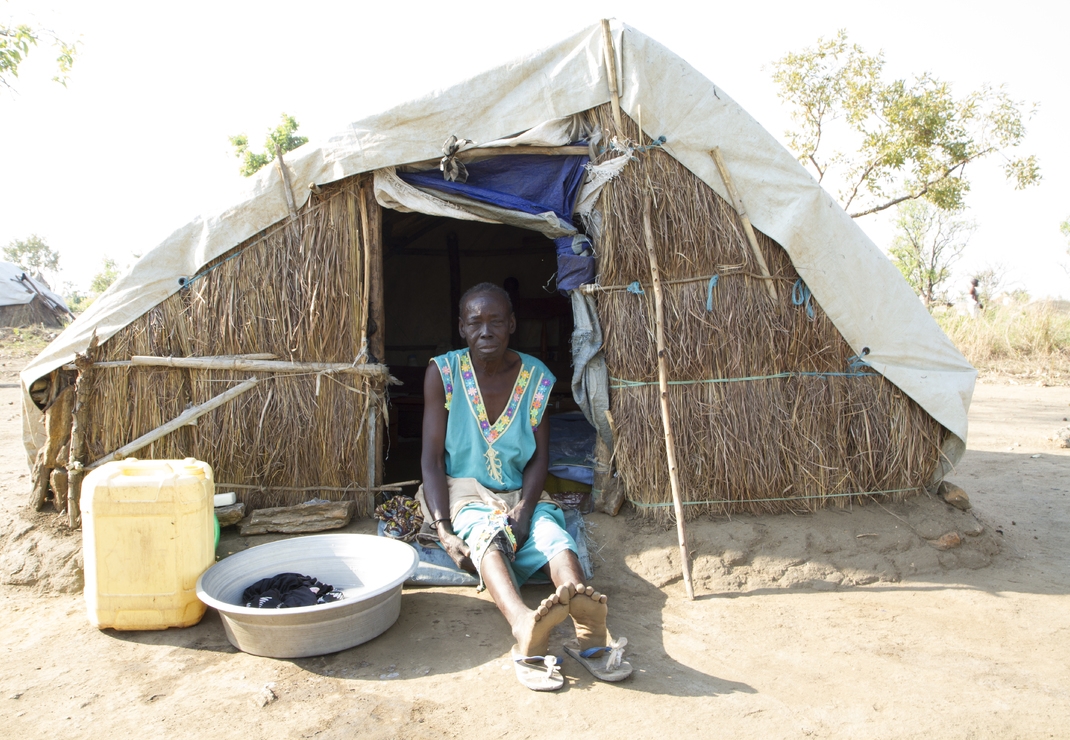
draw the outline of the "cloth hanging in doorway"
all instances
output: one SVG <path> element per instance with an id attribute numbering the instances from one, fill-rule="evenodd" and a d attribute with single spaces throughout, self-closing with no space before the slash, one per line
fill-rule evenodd
<path id="1" fill-rule="evenodd" d="M 527 215 L 529 222 L 532 216 L 538 220 L 518 225 L 537 230 L 554 240 L 558 261 L 557 286 L 560 291 L 566 292 L 594 279 L 594 261 L 589 242 L 574 226 L 573 215 L 578 195 L 587 175 L 585 166 L 589 161 L 589 156 L 512 155 L 494 157 L 466 164 L 467 178 L 465 182 L 445 180 L 438 169 L 412 173 L 396 173 L 396 177 L 406 184 L 462 208 L 471 209 L 485 220 L 513 223 L 517 217 L 501 217 L 502 212 Z"/>

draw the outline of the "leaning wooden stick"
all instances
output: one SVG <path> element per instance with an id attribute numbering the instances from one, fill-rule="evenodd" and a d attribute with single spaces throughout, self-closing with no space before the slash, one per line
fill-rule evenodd
<path id="1" fill-rule="evenodd" d="M 602 19 L 601 23 L 604 43 L 604 55 L 606 66 L 608 86 L 610 91 L 613 117 L 616 125 L 618 135 L 623 135 L 623 129 L 619 98 L 619 89 L 617 81 L 615 58 L 610 25 L 608 19 Z"/>
<path id="2" fill-rule="evenodd" d="M 652 227 L 652 199 L 649 194 L 644 198 L 643 215 L 643 230 L 650 264 L 655 302 L 656 335 L 660 400 L 668 465 L 682 564 L 683 578 L 688 598 L 694 600 L 694 591 L 691 579 L 689 554 L 687 549 L 685 524 L 677 470 L 674 439 L 670 415 L 668 395 L 668 371 L 664 332 L 664 304 L 661 281 L 654 246 L 654 237 Z"/>
<path id="3" fill-rule="evenodd" d="M 747 214 L 741 197 L 738 192 L 730 175 L 719 148 L 715 147 L 710 153 L 713 158 L 734 206 L 740 216 L 747 239 L 764 278 L 770 278 L 770 273 L 765 258 L 759 247 L 753 227 Z M 777 291 L 773 281 L 766 279 L 765 284 L 770 297 L 774 302 L 778 301 Z"/>
<path id="4" fill-rule="evenodd" d="M 297 211 L 288 170 L 286 168 L 281 149 L 277 143 L 275 145 L 276 161 L 276 165 L 280 173 L 284 194 L 291 220 L 297 217 Z"/>
<path id="5" fill-rule="evenodd" d="M 85 470 L 91 470 L 115 459 L 120 459 L 144 447 L 189 423 L 212 410 L 226 403 L 256 386 L 260 380 L 256 378 L 250 378 L 198 406 L 187 409 L 177 417 L 85 467 Z"/>

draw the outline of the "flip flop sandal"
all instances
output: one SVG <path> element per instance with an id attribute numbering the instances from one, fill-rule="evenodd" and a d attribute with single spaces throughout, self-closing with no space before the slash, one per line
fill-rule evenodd
<path id="1" fill-rule="evenodd" d="M 624 649 L 627 644 L 627 639 L 622 637 L 612 641 L 610 645 L 605 647 L 593 647 L 582 651 L 575 642 L 564 645 L 565 651 L 599 680 L 610 682 L 618 682 L 628 677 L 632 672 L 632 664 L 622 660 Z"/>
<path id="2" fill-rule="evenodd" d="M 561 663 L 561 659 L 553 655 L 539 656 L 521 656 L 514 646 L 512 654 L 517 678 L 522 685 L 534 691 L 552 691 L 562 688 L 564 680 L 558 667 Z"/>

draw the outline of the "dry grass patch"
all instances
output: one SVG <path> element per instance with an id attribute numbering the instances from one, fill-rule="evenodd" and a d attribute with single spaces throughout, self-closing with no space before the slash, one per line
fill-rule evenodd
<path id="1" fill-rule="evenodd" d="M 983 376 L 1006 376 L 1045 380 L 1061 384 L 1070 382 L 1070 301 L 1039 301 L 1023 305 L 993 306 L 973 317 L 949 311 L 936 314 L 935 318 L 952 341 Z"/>

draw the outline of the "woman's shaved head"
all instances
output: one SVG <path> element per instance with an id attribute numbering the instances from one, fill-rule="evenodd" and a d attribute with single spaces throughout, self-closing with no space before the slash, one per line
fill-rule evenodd
<path id="1" fill-rule="evenodd" d="M 470 299 L 477 296 L 494 296 L 504 301 L 510 314 L 514 311 L 511 299 L 507 291 L 495 284 L 488 282 L 482 282 L 471 287 L 465 291 L 460 300 L 459 305 L 459 314 L 463 317 L 465 310 L 465 306 Z"/>

